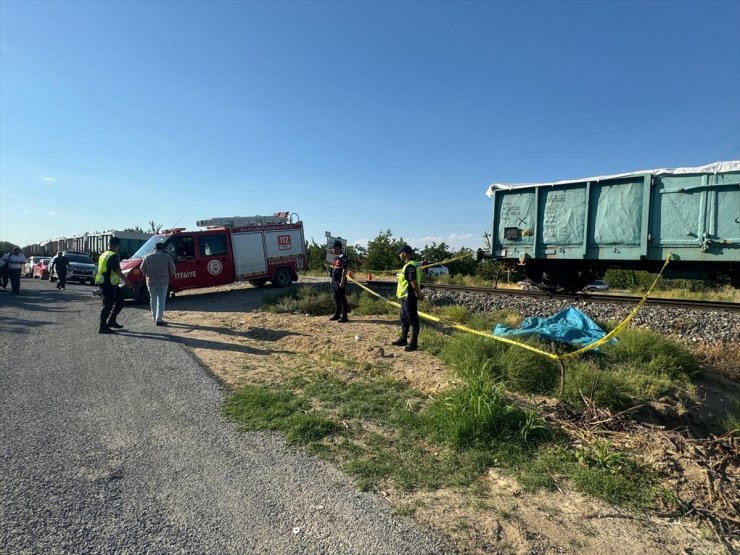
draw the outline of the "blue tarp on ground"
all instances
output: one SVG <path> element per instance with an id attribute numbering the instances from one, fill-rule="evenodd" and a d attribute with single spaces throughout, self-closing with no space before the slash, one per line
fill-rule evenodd
<path id="1" fill-rule="evenodd" d="M 545 340 L 557 341 L 577 347 L 583 347 L 607 335 L 595 322 L 582 312 L 572 307 L 569 307 L 548 318 L 534 317 L 526 317 L 519 328 L 512 328 L 498 324 L 493 331 L 493 335 L 504 337 L 523 335 L 536 335 Z M 615 338 L 609 342 L 616 342 Z"/>

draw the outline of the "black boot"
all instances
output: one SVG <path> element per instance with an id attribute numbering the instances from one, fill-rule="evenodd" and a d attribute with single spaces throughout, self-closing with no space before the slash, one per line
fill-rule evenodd
<path id="1" fill-rule="evenodd" d="M 335 313 L 329 320 L 332 321 L 336 321 L 340 319 L 340 314 Z"/>
<path id="2" fill-rule="evenodd" d="M 391 345 L 398 346 L 406 346 L 407 344 L 408 329 L 402 329 L 402 331 L 401 336 L 397 340 L 392 342 Z"/>
<path id="3" fill-rule="evenodd" d="M 343 313 L 341 317 L 338 320 L 339 323 L 345 323 L 349 322 L 348 318 L 346 313 Z"/>
<path id="4" fill-rule="evenodd" d="M 416 351 L 418 348 L 418 332 L 412 330 L 411 338 L 408 344 L 404 347 L 404 351 Z"/>
<path id="5" fill-rule="evenodd" d="M 113 334 L 114 330 L 110 329 L 105 323 L 101 321 L 98 333 L 101 334 Z"/>
<path id="6" fill-rule="evenodd" d="M 115 318 L 111 318 L 106 325 L 110 328 L 121 329 L 125 327 L 121 325 L 116 322 Z"/>

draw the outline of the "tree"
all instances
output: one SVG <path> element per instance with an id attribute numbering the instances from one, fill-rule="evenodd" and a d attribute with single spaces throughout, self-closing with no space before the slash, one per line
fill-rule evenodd
<path id="1" fill-rule="evenodd" d="M 312 237 L 310 245 L 307 240 L 305 244 L 308 265 L 308 269 L 315 271 L 321 271 L 327 268 L 327 263 L 326 261 L 327 251 L 326 245 L 316 243 Z"/>
<path id="2" fill-rule="evenodd" d="M 475 254 L 471 249 L 464 247 L 459 250 L 459 251 L 451 253 L 452 258 L 463 256 L 465 256 L 465 258 L 449 263 L 448 268 L 451 274 L 472 275 L 477 274 L 479 267 L 479 263 L 476 261 Z"/>
<path id="3" fill-rule="evenodd" d="M 430 263 L 440 262 L 452 257 L 452 254 L 447 244 L 443 242 L 438 245 L 434 241 L 431 246 L 425 245 L 420 254 L 423 261 L 426 261 Z"/>
<path id="4" fill-rule="evenodd" d="M 146 233 L 158 234 L 161 230 L 163 226 L 161 223 L 158 223 L 153 220 L 151 220 L 147 223 L 149 223 L 149 228 Z"/>
<path id="5" fill-rule="evenodd" d="M 15 248 L 19 246 L 7 241 L 0 241 L 0 252 L 6 253 L 13 250 Z"/>
<path id="6" fill-rule="evenodd" d="M 144 233 L 143 229 L 139 226 L 136 226 L 132 228 L 126 228 L 122 231 L 127 232 L 131 232 Z"/>
<path id="7" fill-rule="evenodd" d="M 359 245 L 352 246 L 348 245 L 345 250 L 345 254 L 347 255 L 350 269 L 352 271 L 360 271 L 365 265 L 365 260 L 367 256 L 367 249 Z"/>
<path id="8" fill-rule="evenodd" d="M 366 269 L 376 271 L 397 269 L 400 264 L 398 255 L 398 251 L 404 243 L 402 239 L 398 240 L 394 239 L 390 230 L 381 231 L 377 237 L 368 243 L 367 252 L 364 265 Z"/>

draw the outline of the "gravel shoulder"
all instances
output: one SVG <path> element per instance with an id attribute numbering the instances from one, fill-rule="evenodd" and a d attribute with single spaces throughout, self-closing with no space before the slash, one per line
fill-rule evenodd
<path id="1" fill-rule="evenodd" d="M 91 296 L 91 287 L 71 285 L 61 293 L 47 283 L 23 280 L 21 297 L 0 293 L 0 524 L 0 553 L 143 552 L 166 553 L 450 553 L 451 549 L 440 538 L 416 528 L 410 520 L 394 517 L 387 503 L 373 495 L 357 492 L 348 478 L 330 466 L 286 446 L 278 434 L 241 433 L 219 415 L 225 388 L 180 345 L 218 350 L 211 340 L 192 338 L 191 345 L 171 335 L 170 330 L 152 326 L 147 309 L 128 304 L 118 320 L 127 328 L 113 337 L 95 334 L 99 301 Z M 261 293 L 256 290 L 234 312 L 256 307 Z M 245 348 L 223 347 L 232 354 Z"/>

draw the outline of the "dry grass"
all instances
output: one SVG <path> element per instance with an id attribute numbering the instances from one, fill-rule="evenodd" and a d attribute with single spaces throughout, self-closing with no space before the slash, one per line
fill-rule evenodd
<path id="1" fill-rule="evenodd" d="M 692 348 L 692 349 L 704 366 L 710 368 L 716 373 L 735 381 L 740 382 L 740 342 L 714 342 L 712 343 L 702 343 Z"/>

